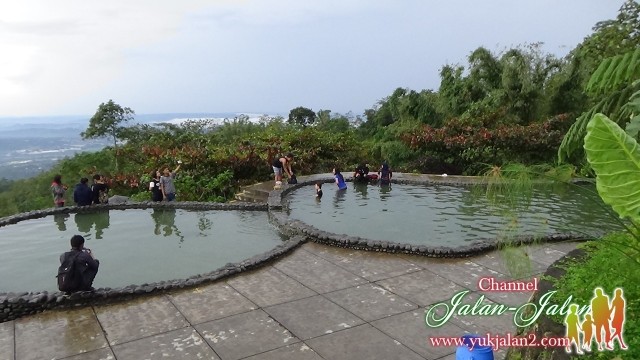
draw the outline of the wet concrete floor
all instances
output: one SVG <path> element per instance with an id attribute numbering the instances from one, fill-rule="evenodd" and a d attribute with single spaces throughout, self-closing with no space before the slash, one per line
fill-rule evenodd
<path id="1" fill-rule="evenodd" d="M 462 302 L 471 305 L 484 296 L 482 304 L 522 305 L 529 300 L 530 292 L 482 292 L 478 287 L 479 278 L 490 277 L 498 281 L 518 279 L 529 281 L 538 276 L 553 262 L 575 248 L 576 243 L 544 244 L 521 248 L 531 262 L 516 261 L 519 273 L 511 274 L 504 252 L 494 252 L 466 259 L 436 259 L 419 256 L 359 251 L 307 243 L 283 258 L 259 269 L 201 287 L 146 297 L 123 303 L 47 312 L 0 324 L 0 360 L 83 359 L 220 359 L 283 360 L 434 359 L 455 360 L 455 346 L 434 346 L 429 339 L 435 337 L 458 337 L 467 332 L 499 334 L 514 333 L 513 311 L 497 316 L 454 316 L 441 327 L 432 328 L 425 325 L 425 311 L 433 304 L 447 302 L 459 291 L 470 290 Z M 495 359 L 504 359 L 505 349 L 495 353 Z"/>

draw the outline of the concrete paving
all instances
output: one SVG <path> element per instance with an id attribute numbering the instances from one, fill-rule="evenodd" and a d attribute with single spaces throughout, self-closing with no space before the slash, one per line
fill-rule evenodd
<path id="1" fill-rule="evenodd" d="M 471 291 L 464 303 L 471 304 L 485 294 L 484 304 L 524 304 L 532 293 L 520 292 L 479 292 L 477 281 L 482 277 L 530 280 L 544 271 L 546 267 L 575 247 L 576 243 L 546 244 L 521 248 L 531 262 L 526 266 L 519 266 L 519 273 L 511 275 L 500 252 L 494 252 L 466 259 L 436 259 L 418 256 L 360 251 L 307 243 L 283 258 L 259 269 L 201 287 L 145 297 L 124 303 L 47 312 L 0 324 L 0 360 L 83 359 L 169 359 L 276 360 L 402 359 L 455 360 L 455 347 L 433 347 L 428 337 L 439 336 L 458 337 L 466 332 L 503 334 L 516 331 L 509 313 L 498 316 L 455 316 L 440 328 L 428 328 L 424 322 L 425 310 L 432 304 L 450 300 L 455 293 L 467 289 Z M 503 359 L 505 350 L 495 353 L 495 359 Z"/>

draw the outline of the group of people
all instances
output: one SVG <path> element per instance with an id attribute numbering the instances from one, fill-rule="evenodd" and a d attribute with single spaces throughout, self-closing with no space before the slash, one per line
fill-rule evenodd
<path id="1" fill-rule="evenodd" d="M 107 204 L 109 199 L 109 187 L 104 176 L 96 173 L 93 177 L 93 183 L 89 186 L 89 179 L 85 177 L 81 178 L 79 183 L 75 185 L 73 192 L 73 200 L 76 206 L 86 206 L 96 204 Z M 158 202 L 163 200 L 170 201 L 174 201 L 176 196 L 176 189 L 174 183 L 177 171 L 180 169 L 181 161 L 178 161 L 178 166 L 172 171 L 166 167 L 162 173 L 158 170 L 151 173 L 151 180 L 149 184 L 152 201 Z M 61 175 L 55 175 L 52 183 L 50 189 L 55 207 L 65 207 L 65 196 L 69 186 L 63 184 Z"/>
<path id="2" fill-rule="evenodd" d="M 180 168 L 182 163 L 179 159 L 178 165 L 172 172 L 169 168 L 165 168 L 162 173 L 158 170 L 151 172 L 151 180 L 149 184 L 149 189 L 151 192 L 151 199 L 155 202 L 159 202 L 164 200 L 169 201 L 174 201 L 176 197 L 176 190 L 174 180 L 176 178 L 176 174 Z"/>
<path id="3" fill-rule="evenodd" d="M 81 178 L 79 183 L 74 187 L 73 194 L 73 201 L 78 206 L 86 206 L 94 204 L 104 204 L 108 203 L 108 197 L 109 188 L 106 182 L 104 176 L 97 174 L 93 176 L 93 183 L 90 187 L 88 184 L 89 180 L 85 177 Z M 63 184 L 61 175 L 55 175 L 52 183 L 50 189 L 55 207 L 65 207 L 65 196 L 68 189 L 67 185 Z"/>
<path id="4" fill-rule="evenodd" d="M 353 176 L 354 181 L 357 182 L 366 183 L 377 180 L 379 179 L 382 184 L 387 184 L 391 181 L 392 173 L 387 162 L 383 162 L 378 170 L 377 174 L 369 174 L 369 168 L 368 164 L 364 163 L 359 164 L 354 171 Z"/>
<path id="5" fill-rule="evenodd" d="M 60 255 L 60 265 L 57 276 L 59 290 L 69 294 L 78 291 L 93 291 L 93 282 L 98 272 L 99 262 L 92 251 L 84 246 L 85 240 L 82 235 L 75 235 L 70 239 L 71 250 Z M 93 178 L 93 184 L 89 187 L 87 178 L 81 178 L 79 183 L 75 187 L 73 193 L 73 200 L 77 206 L 86 206 L 94 204 L 103 204 L 108 203 L 108 194 L 109 188 L 103 176 L 96 174 Z M 149 187 L 153 201 L 175 201 L 176 191 L 173 181 L 181 165 L 181 161 L 178 161 L 178 166 L 172 171 L 166 168 L 161 176 L 160 170 L 152 172 Z M 65 194 L 68 188 L 62 181 L 61 175 L 56 175 L 51 185 L 51 190 L 56 207 L 63 207 L 65 203 Z"/>
<path id="6" fill-rule="evenodd" d="M 369 174 L 369 169 L 368 164 L 362 163 L 356 167 L 353 176 L 353 181 L 356 182 L 367 183 L 376 180 L 380 179 L 380 184 L 384 185 L 390 183 L 392 177 L 392 173 L 387 162 L 384 162 L 381 166 L 376 174 Z M 347 187 L 344 177 L 341 173 L 339 168 L 335 167 L 333 170 L 334 178 L 339 190 L 345 190 Z"/>

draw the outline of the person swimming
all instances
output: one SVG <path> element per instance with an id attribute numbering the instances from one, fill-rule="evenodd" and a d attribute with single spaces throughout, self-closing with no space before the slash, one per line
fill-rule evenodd
<path id="1" fill-rule="evenodd" d="M 341 175 L 340 171 L 338 167 L 335 167 L 333 170 L 335 180 L 339 190 L 343 190 L 347 189 L 347 185 L 342 174 Z"/>
<path id="2" fill-rule="evenodd" d="M 316 194 L 316 198 L 320 199 L 321 198 L 323 194 L 321 186 L 322 184 L 320 182 L 316 182 L 315 185 Z"/>

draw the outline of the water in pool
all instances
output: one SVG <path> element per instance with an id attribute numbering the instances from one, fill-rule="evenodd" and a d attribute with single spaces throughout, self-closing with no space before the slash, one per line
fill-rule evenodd
<path id="1" fill-rule="evenodd" d="M 4 275 L 0 281 L 0 292 L 43 291 L 57 291 L 55 276 L 59 265 L 59 255 L 70 249 L 69 240 L 75 233 L 85 237 L 85 246 L 91 249 L 100 261 L 100 268 L 93 287 L 121 287 L 132 284 L 150 283 L 166 280 L 181 279 L 215 270 L 230 262 L 237 262 L 272 249 L 281 243 L 282 239 L 274 227 L 269 224 L 267 212 L 247 211 L 194 211 L 170 209 L 132 210 L 113 210 L 94 213 L 80 213 L 49 216 L 0 227 L 0 273 Z"/>
<path id="2" fill-rule="evenodd" d="M 540 236 L 560 232 L 576 232 L 594 234 L 610 229 L 619 229 L 619 225 L 597 205 L 602 203 L 597 197 L 587 196 L 585 192 L 588 188 L 570 185 L 536 188 L 529 206 L 520 208 L 516 215 L 505 206 L 493 206 L 481 191 L 469 187 L 438 184 L 430 185 L 403 185 L 399 184 L 383 185 L 350 184 L 346 191 L 338 191 L 334 183 L 325 183 L 323 187 L 324 196 L 318 201 L 312 186 L 305 186 L 297 189 L 287 196 L 289 215 L 321 230 L 370 239 L 424 245 L 453 247 L 465 244 L 474 240 L 490 238 L 503 238 L 517 234 L 524 234 Z"/>

